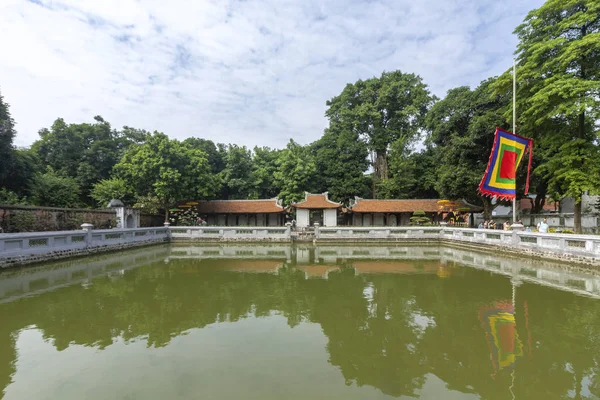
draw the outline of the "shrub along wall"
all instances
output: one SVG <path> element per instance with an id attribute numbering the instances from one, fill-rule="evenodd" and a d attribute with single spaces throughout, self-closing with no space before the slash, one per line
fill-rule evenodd
<path id="1" fill-rule="evenodd" d="M 107 229 L 116 227 L 117 223 L 116 216 L 114 210 L 108 209 L 97 210 L 26 206 L 8 205 L 0 205 L 0 227 L 4 233 L 73 230 L 81 229 L 81 224 L 86 223 L 91 223 L 95 229 Z M 158 215 L 142 215 L 140 219 L 141 227 L 145 227 L 162 226 L 162 216 Z"/>

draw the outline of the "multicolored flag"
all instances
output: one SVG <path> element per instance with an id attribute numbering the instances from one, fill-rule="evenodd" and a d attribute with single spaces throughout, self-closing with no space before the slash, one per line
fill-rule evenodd
<path id="1" fill-rule="evenodd" d="M 529 151 L 529 160 L 525 193 L 528 193 L 533 147 L 533 140 L 496 128 L 494 143 L 487 168 L 479 186 L 479 192 L 483 195 L 493 197 L 497 197 L 504 200 L 513 200 L 516 196 L 516 171 L 524 155 Z"/>

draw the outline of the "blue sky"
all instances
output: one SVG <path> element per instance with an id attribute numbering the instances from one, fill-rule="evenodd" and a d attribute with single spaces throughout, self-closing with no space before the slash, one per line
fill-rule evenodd
<path id="1" fill-rule="evenodd" d="M 324 114 L 327 100 L 340 93 L 346 83 L 379 75 L 384 71 L 399 70 L 420 74 L 433 93 L 442 98 L 449 88 L 464 85 L 476 85 L 485 78 L 499 74 L 512 65 L 512 56 L 517 42 L 512 32 L 530 10 L 543 5 L 543 0 L 401 0 L 361 1 L 265 0 L 261 1 L 109 0 L 0 0 L 0 91 L 11 107 L 11 112 L 17 123 L 16 145 L 27 146 L 37 139 L 38 129 L 49 126 L 58 116 L 69 122 L 92 122 L 93 115 L 100 115 L 117 127 L 125 125 L 151 130 L 158 130 L 180 139 L 192 136 L 203 137 L 219 142 L 281 147 L 292 137 L 304 145 L 319 138 L 327 124 Z"/>

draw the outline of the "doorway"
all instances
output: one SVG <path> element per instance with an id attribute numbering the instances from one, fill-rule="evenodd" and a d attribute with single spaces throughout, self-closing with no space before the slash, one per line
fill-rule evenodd
<path id="1" fill-rule="evenodd" d="M 313 227 L 316 222 L 320 225 L 318 226 L 323 226 L 323 210 L 310 210 L 309 219 L 309 225 Z"/>

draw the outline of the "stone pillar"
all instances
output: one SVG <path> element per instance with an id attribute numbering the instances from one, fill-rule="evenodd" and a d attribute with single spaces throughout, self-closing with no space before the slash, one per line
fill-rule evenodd
<path id="1" fill-rule="evenodd" d="M 163 224 L 166 229 L 166 235 L 169 240 L 171 239 L 171 235 L 170 224 L 169 222 L 164 222 Z"/>
<path id="2" fill-rule="evenodd" d="M 81 227 L 85 233 L 85 239 L 86 247 L 87 247 L 91 246 L 92 242 L 92 233 L 93 225 L 88 223 L 85 223 L 81 225 Z"/>
<path id="3" fill-rule="evenodd" d="M 320 224 L 318 223 L 314 223 L 314 230 L 315 238 L 319 238 L 320 236 Z"/>
<path id="4" fill-rule="evenodd" d="M 114 207 L 114 208 L 116 215 L 117 225 L 115 226 L 119 229 L 122 229 L 126 227 L 126 216 L 125 207 Z"/>
<path id="5" fill-rule="evenodd" d="M 291 225 L 293 225 L 289 222 L 288 222 L 286 223 L 285 224 L 286 229 L 285 233 L 288 239 L 291 238 Z"/>

